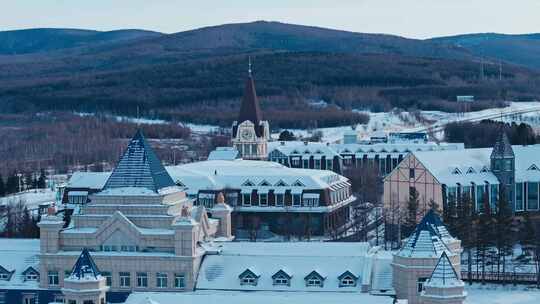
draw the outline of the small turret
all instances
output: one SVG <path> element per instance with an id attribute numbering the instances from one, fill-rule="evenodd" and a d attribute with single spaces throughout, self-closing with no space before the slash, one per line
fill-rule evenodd
<path id="1" fill-rule="evenodd" d="M 62 218 L 56 214 L 57 212 L 56 207 L 53 205 L 48 207 L 47 215 L 42 217 L 38 225 L 40 228 L 40 249 L 41 253 L 58 253 L 60 246 L 60 232 L 63 228 L 64 222 Z"/>
<path id="2" fill-rule="evenodd" d="M 83 304 L 91 303 L 96 304 L 105 304 L 106 291 L 110 288 L 106 286 L 106 278 L 101 275 L 97 266 L 93 260 L 88 250 L 85 247 L 72 269 L 71 274 L 68 278 L 64 279 L 64 286 L 62 290 L 66 300 L 66 303 Z"/>
<path id="3" fill-rule="evenodd" d="M 198 236 L 200 227 L 200 224 L 192 218 L 190 210 L 188 206 L 184 206 L 181 211 L 181 215 L 173 224 L 175 231 L 175 255 L 180 256 L 195 256 L 196 252 Z"/>
<path id="4" fill-rule="evenodd" d="M 217 233 L 217 236 L 229 239 L 232 239 L 231 218 L 232 208 L 225 203 L 225 198 L 222 192 L 220 192 L 217 197 L 217 204 L 211 209 L 212 217 L 219 220 L 219 225 Z"/>
<path id="5" fill-rule="evenodd" d="M 424 289 L 421 294 L 422 304 L 461 304 L 465 301 L 466 293 L 464 290 L 464 282 L 459 277 L 456 271 L 446 253 L 443 253 L 436 266 L 430 278 L 424 285 Z"/>

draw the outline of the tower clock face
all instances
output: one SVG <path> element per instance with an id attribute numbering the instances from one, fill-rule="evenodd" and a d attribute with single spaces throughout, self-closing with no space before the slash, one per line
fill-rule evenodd
<path id="1" fill-rule="evenodd" d="M 249 130 L 245 129 L 242 130 L 240 136 L 241 134 L 242 139 L 247 140 L 251 139 L 251 132 Z"/>

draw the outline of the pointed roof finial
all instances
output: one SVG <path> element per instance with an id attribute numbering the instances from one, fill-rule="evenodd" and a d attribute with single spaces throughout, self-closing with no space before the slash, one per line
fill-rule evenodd
<path id="1" fill-rule="evenodd" d="M 250 78 L 252 75 L 252 67 L 251 56 L 248 56 L 248 74 Z"/>

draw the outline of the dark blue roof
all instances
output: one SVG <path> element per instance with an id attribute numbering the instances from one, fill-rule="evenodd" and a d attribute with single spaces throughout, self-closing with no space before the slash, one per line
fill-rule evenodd
<path id="1" fill-rule="evenodd" d="M 97 279 L 100 274 L 99 270 L 97 266 L 94 262 L 88 250 L 84 248 L 81 254 L 73 267 L 71 272 L 71 276 L 76 278 L 81 279 L 85 277 L 92 276 Z"/>
<path id="2" fill-rule="evenodd" d="M 175 186 L 174 182 L 144 137 L 141 130 L 138 130 L 126 149 L 118 164 L 105 184 L 104 189 L 131 187 L 140 187 L 147 188 L 155 192 L 166 187 Z"/>
<path id="3" fill-rule="evenodd" d="M 503 128 L 502 129 L 498 139 L 494 146 L 492 151 L 491 158 L 514 158 L 514 152 L 510 143 L 507 135 Z"/>

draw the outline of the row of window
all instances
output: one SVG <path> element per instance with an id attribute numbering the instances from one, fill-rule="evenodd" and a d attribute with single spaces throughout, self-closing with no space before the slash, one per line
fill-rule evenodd
<path id="1" fill-rule="evenodd" d="M 242 206 L 268 206 L 269 204 L 273 206 L 280 207 L 284 206 L 286 199 L 286 194 L 278 193 L 274 193 L 273 198 L 266 193 L 260 193 L 254 198 L 251 193 L 242 193 Z M 319 207 L 319 198 L 305 197 L 302 201 L 302 194 L 290 194 L 290 201 L 294 207 Z"/>
<path id="2" fill-rule="evenodd" d="M 119 288 L 129 288 L 132 286 L 131 273 L 129 272 L 118 272 L 119 282 Z M 149 286 L 149 278 L 148 273 L 144 272 L 137 272 L 136 274 L 135 287 L 145 288 Z M 169 279 L 167 273 L 161 273 L 156 273 L 155 287 L 160 288 L 167 288 Z M 59 286 L 59 276 L 58 271 L 48 271 L 48 280 L 49 286 Z M 185 288 L 185 274 L 174 274 L 174 283 L 173 287 L 181 289 Z M 113 281 L 112 278 L 112 274 L 109 272 L 102 272 L 101 275 L 106 278 L 106 282 L 107 286 L 112 286 Z M 70 275 L 70 271 L 65 271 L 65 277 L 68 277 Z"/>
<path id="3" fill-rule="evenodd" d="M 268 160 L 279 163 L 286 166 L 295 168 L 314 169 L 318 169 L 333 170 L 333 160 L 331 159 L 324 160 L 320 159 L 314 159 L 313 162 L 310 162 L 310 159 L 302 159 L 298 157 L 294 157 L 290 160 L 286 157 L 275 157 Z"/>
<path id="4" fill-rule="evenodd" d="M 304 280 L 306 287 L 324 287 L 325 278 L 315 271 L 313 271 L 304 278 Z M 240 285 L 257 286 L 260 276 L 256 274 L 248 269 L 242 273 L 239 277 L 240 281 Z M 338 277 L 339 283 L 339 287 L 356 287 L 358 278 L 354 275 L 348 271 L 347 271 Z M 292 277 L 285 272 L 281 270 L 272 276 L 273 284 L 275 286 L 290 286 Z"/>

